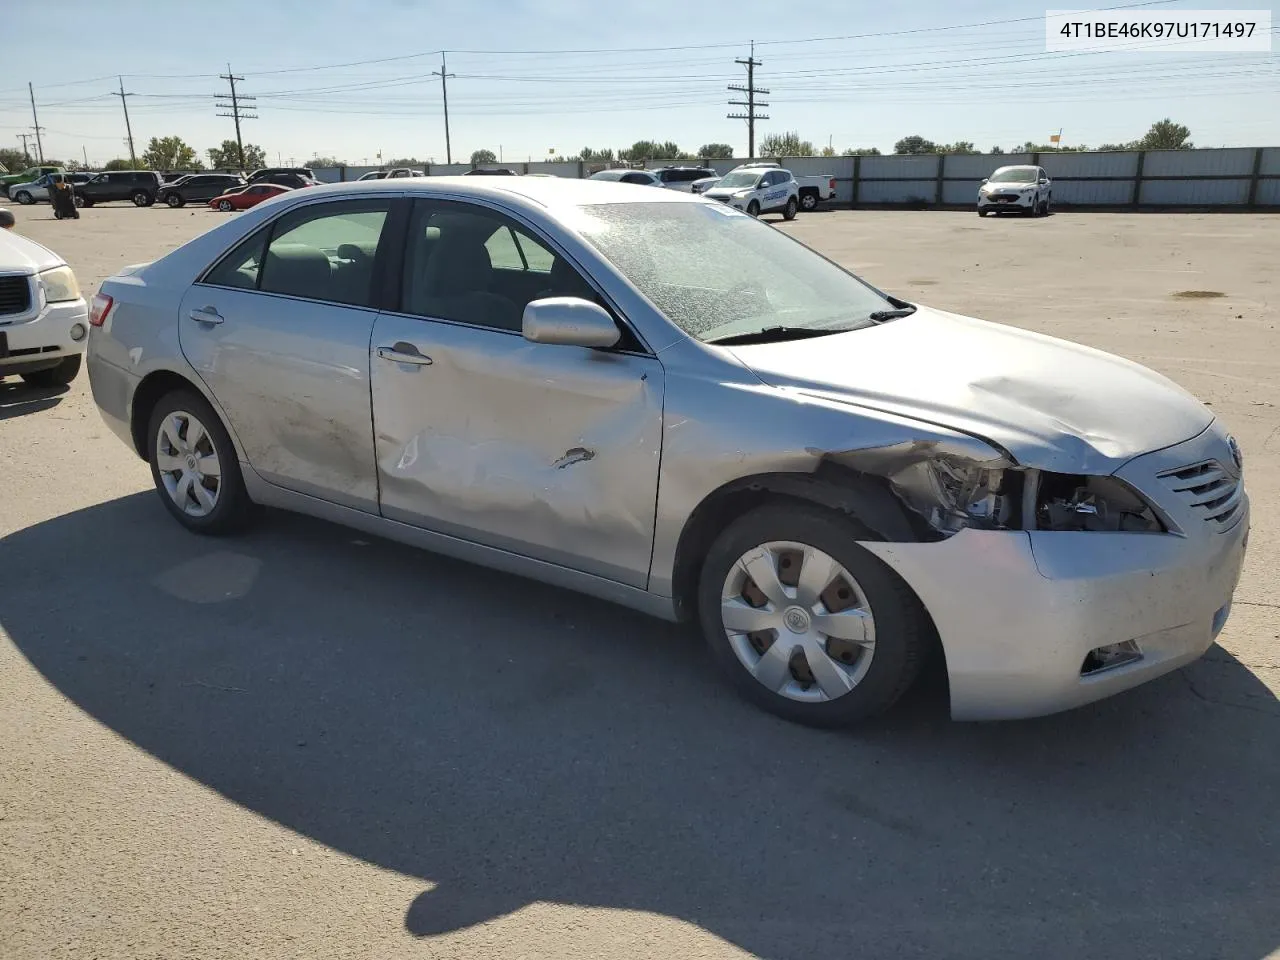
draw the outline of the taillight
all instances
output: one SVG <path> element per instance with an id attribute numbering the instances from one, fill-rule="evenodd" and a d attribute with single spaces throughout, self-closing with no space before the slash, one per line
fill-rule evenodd
<path id="1" fill-rule="evenodd" d="M 829 179 L 829 188 L 833 193 L 836 188 L 836 180 L 834 177 Z"/>
<path id="2" fill-rule="evenodd" d="M 103 325 L 113 305 L 113 297 L 99 292 L 93 297 L 90 305 L 89 322 L 91 326 L 99 327 Z"/>

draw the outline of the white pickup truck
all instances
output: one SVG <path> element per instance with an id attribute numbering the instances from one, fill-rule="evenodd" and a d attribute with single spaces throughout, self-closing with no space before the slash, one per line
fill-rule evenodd
<path id="1" fill-rule="evenodd" d="M 836 191 L 836 178 L 828 174 L 796 177 L 780 167 L 776 161 L 757 161 L 734 168 L 727 176 L 741 172 L 776 170 L 791 177 L 796 185 L 798 208 L 805 211 L 815 210 L 821 202 L 834 199 Z M 706 195 L 711 191 L 722 186 L 725 178 L 707 178 L 693 182 L 693 192 Z M 762 204 L 761 212 L 767 212 Z"/>

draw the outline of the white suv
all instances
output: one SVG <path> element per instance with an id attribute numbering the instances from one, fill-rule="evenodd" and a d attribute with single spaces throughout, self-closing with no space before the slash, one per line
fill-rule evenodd
<path id="1" fill-rule="evenodd" d="M 0 230 L 0 378 L 18 374 L 29 384 L 48 387 L 69 384 L 79 371 L 88 331 L 88 310 L 73 272 L 59 256 L 37 243 L 7 230 Z"/>
<path id="2" fill-rule="evenodd" d="M 985 216 L 989 213 L 1014 210 L 1035 215 L 1044 215 L 1050 212 L 1052 196 L 1052 182 L 1042 167 L 1028 165 L 1017 165 L 998 168 L 989 178 L 982 180 L 977 199 L 977 211 L 979 216 Z"/>
<path id="3" fill-rule="evenodd" d="M 786 220 L 793 220 L 799 207 L 799 187 L 790 171 L 776 167 L 747 166 L 734 169 L 701 195 L 707 198 L 723 202 L 754 216 L 769 212 L 781 212 Z"/>

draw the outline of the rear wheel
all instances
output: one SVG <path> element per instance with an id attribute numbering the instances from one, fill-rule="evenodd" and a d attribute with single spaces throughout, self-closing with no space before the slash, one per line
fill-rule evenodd
<path id="1" fill-rule="evenodd" d="M 817 208 L 819 201 L 818 195 L 815 192 L 809 191 L 801 194 L 799 204 L 801 209 L 807 212 L 811 212 Z"/>
<path id="2" fill-rule="evenodd" d="M 27 190 L 20 190 L 12 198 L 22 205 L 30 205 L 34 203 L 34 198 Z"/>
<path id="3" fill-rule="evenodd" d="M 244 484 L 234 446 L 216 413 L 204 398 L 191 389 L 178 389 L 161 398 L 150 416 L 148 458 L 157 490 L 166 507 L 179 523 L 193 532 L 216 535 L 231 532 L 245 525 L 252 516 L 253 507 Z"/>
<path id="4" fill-rule="evenodd" d="M 30 385 L 40 387 L 52 387 L 70 384 L 77 375 L 81 367 L 82 359 L 80 355 L 74 355 L 63 359 L 54 367 L 21 375 L 24 382 Z"/>
<path id="5" fill-rule="evenodd" d="M 789 197 L 783 211 L 784 220 L 789 221 L 794 220 L 798 209 L 797 202 L 795 197 Z"/>
<path id="6" fill-rule="evenodd" d="M 185 201 L 181 196 L 175 193 L 171 193 L 166 199 L 167 205 L 175 209 L 183 206 Z"/>
<path id="7" fill-rule="evenodd" d="M 891 569 L 855 543 L 868 533 L 849 516 L 806 504 L 781 504 L 757 509 L 732 522 L 713 543 L 699 577 L 699 621 L 716 661 L 740 693 L 761 707 L 788 720 L 816 726 L 841 726 L 878 714 L 890 707 L 915 679 L 926 648 L 928 632 L 927 619 L 912 591 Z"/>

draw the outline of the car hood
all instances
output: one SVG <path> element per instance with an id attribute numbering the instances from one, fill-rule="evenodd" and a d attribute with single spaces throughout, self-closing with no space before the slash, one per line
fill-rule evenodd
<path id="1" fill-rule="evenodd" d="M 1012 327 L 920 307 L 914 315 L 845 334 L 732 348 L 734 355 L 766 383 L 808 395 L 921 420 L 985 439 L 1011 454 L 1021 465 L 1065 473 L 1109 474 L 1137 455 L 1181 442 L 1205 430 L 1214 418 L 1209 408 L 1167 378 L 1136 363 L 1088 347 Z"/>
<path id="2" fill-rule="evenodd" d="M 704 191 L 703 196 L 715 198 L 720 197 L 731 197 L 738 193 L 749 192 L 755 189 L 754 187 L 733 187 L 727 188 L 723 187 L 713 186 Z"/>
<path id="3" fill-rule="evenodd" d="M 983 184 L 981 189 L 988 191 L 1009 190 L 1014 191 L 1035 188 L 1038 184 L 1035 182 L 1003 182 L 999 183 L 991 183 Z"/>
<path id="4" fill-rule="evenodd" d="M 43 246 L 10 230 L 0 230 L 0 273 L 17 273 L 29 275 L 63 265 L 65 261 L 59 256 Z"/>

